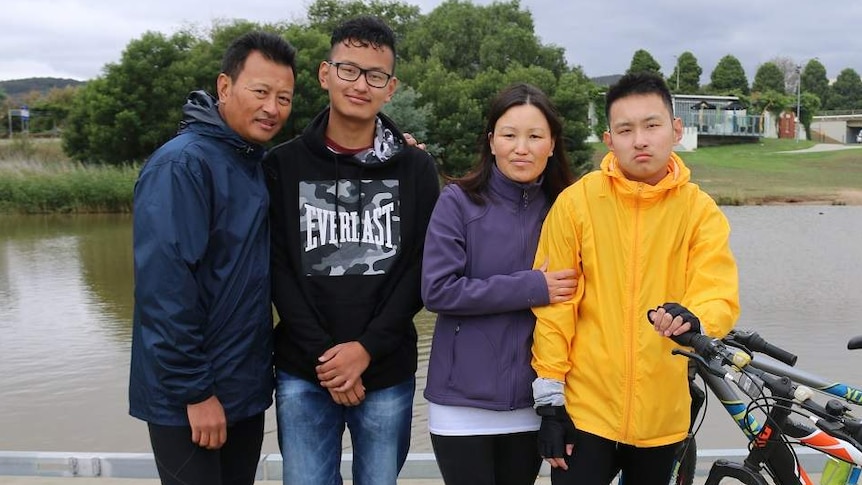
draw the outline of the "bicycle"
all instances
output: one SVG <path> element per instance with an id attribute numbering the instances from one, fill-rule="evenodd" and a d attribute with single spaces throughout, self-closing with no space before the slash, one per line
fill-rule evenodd
<path id="1" fill-rule="evenodd" d="M 849 409 L 836 399 L 831 399 L 824 407 L 813 400 L 814 392 L 803 381 L 823 391 L 860 405 L 856 389 L 842 384 L 823 385 L 821 378 L 794 368 L 796 356 L 767 342 L 753 332 L 737 331 L 720 340 L 697 334 L 687 334 L 673 338 L 678 344 L 693 347 L 693 351 L 675 349 L 672 353 L 683 355 L 696 362 L 698 373 L 749 439 L 749 454 L 741 464 L 719 458 L 712 466 L 706 484 L 715 485 L 727 477 L 751 485 L 767 485 L 763 472 L 767 473 L 777 485 L 813 485 L 800 463 L 791 444 L 800 444 L 818 450 L 857 467 L 862 465 L 862 422 L 848 414 Z M 693 463 L 686 463 L 693 453 L 684 453 L 679 464 L 680 469 L 694 469 Z M 780 361 L 774 362 L 751 358 L 755 350 Z M 862 348 L 862 335 L 850 341 L 848 348 Z M 754 410 L 764 411 L 766 418 L 763 424 L 759 423 L 753 414 Z M 747 406 L 728 381 L 750 398 Z M 691 438 L 689 446 L 695 447 L 695 440 Z M 806 420 L 797 419 L 797 415 L 806 416 Z M 771 391 L 769 397 L 764 394 L 764 389 Z"/>

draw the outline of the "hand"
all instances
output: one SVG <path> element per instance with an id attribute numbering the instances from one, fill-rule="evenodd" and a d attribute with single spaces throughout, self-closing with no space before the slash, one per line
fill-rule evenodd
<path id="1" fill-rule="evenodd" d="M 666 337 L 677 336 L 690 331 L 698 333 L 702 330 L 699 319 L 690 311 L 681 305 L 676 303 L 669 302 L 659 306 L 654 310 L 648 311 L 647 316 L 657 332 Z"/>
<path id="2" fill-rule="evenodd" d="M 544 274 L 548 288 L 549 296 L 549 303 L 558 303 L 570 300 L 574 295 L 577 285 L 577 272 L 573 269 L 567 269 L 550 272 L 547 271 L 549 261 L 546 259 L 542 266 L 538 269 Z"/>
<path id="3" fill-rule="evenodd" d="M 538 436 L 539 454 L 549 463 L 552 468 L 560 468 L 564 470 L 569 470 L 564 456 L 571 456 L 574 448 L 576 429 L 564 406 L 554 406 L 546 405 L 537 407 L 536 411 L 542 418 Z"/>
<path id="4" fill-rule="evenodd" d="M 211 450 L 218 449 L 223 446 L 227 438 L 226 423 L 226 419 L 223 408 L 216 396 L 212 396 L 207 399 L 199 403 L 191 404 L 187 405 L 187 413 L 192 432 L 192 441 L 199 446 Z"/>
<path id="5" fill-rule="evenodd" d="M 335 345 L 317 359 L 322 363 L 316 367 L 317 376 L 322 386 L 340 393 L 344 393 L 353 388 L 357 382 L 361 382 L 360 378 L 370 363 L 371 357 L 359 342 L 353 341 Z"/>
<path id="6" fill-rule="evenodd" d="M 352 388 L 345 392 L 337 392 L 332 389 L 329 389 L 330 395 L 335 403 L 345 406 L 357 406 L 365 399 L 365 389 L 360 378 L 356 384 Z"/>
<path id="7" fill-rule="evenodd" d="M 414 146 L 424 151 L 427 151 L 425 143 L 420 143 L 409 133 L 404 133 L 403 135 L 408 146 Z"/>

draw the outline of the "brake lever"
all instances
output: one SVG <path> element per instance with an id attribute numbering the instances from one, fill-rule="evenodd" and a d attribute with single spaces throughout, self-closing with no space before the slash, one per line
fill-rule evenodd
<path id="1" fill-rule="evenodd" d="M 754 359 L 754 352 L 748 347 L 744 344 L 738 341 L 730 334 L 721 339 L 724 344 L 738 349 L 746 353 L 750 358 Z"/>
<path id="2" fill-rule="evenodd" d="M 723 378 L 726 373 L 723 369 L 719 370 L 712 367 L 706 359 L 696 353 L 687 351 L 680 348 L 674 348 L 671 352 L 672 355 L 682 355 L 697 362 L 697 364 L 708 370 L 710 373 Z"/>

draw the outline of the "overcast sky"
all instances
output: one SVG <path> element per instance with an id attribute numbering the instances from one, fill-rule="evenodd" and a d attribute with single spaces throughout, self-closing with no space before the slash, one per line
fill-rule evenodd
<path id="1" fill-rule="evenodd" d="M 640 2 L 633 0 L 521 0 L 521 6 L 532 11 L 536 33 L 544 44 L 554 44 L 564 48 L 569 65 L 580 65 L 589 77 L 624 73 L 637 49 L 645 49 L 653 55 L 668 76 L 673 70 L 676 55 L 691 50 L 702 68 L 704 84 L 720 58 L 729 53 L 739 58 L 751 82 L 759 64 L 782 56 L 804 65 L 810 58 L 818 58 L 832 80 L 846 67 L 862 72 L 862 0 L 836 0 L 819 1 L 797 0 L 656 0 Z M 6 0 L 0 18 L 0 80 L 50 76 L 86 80 L 100 75 L 105 64 L 118 61 L 125 46 L 148 30 L 170 34 L 185 26 L 209 27 L 214 19 L 243 18 L 259 22 L 303 19 L 309 0 L 268 1 L 254 0 Z M 428 14 L 440 0 L 406 0 Z M 479 4 L 491 3 L 486 0 L 474 0 Z"/>

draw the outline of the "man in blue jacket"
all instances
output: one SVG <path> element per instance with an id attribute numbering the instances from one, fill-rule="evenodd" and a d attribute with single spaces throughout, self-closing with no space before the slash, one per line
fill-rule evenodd
<path id="1" fill-rule="evenodd" d="M 217 99 L 202 91 L 191 93 L 184 108 L 184 118 L 177 136 L 157 150 L 142 169 L 134 193 L 134 238 L 135 299 L 129 396 L 131 415 L 146 421 L 162 484 L 208 485 L 253 483 L 263 439 L 264 411 L 271 405 L 274 380 L 272 368 L 272 318 L 270 305 L 268 195 L 261 166 L 264 144 L 279 132 L 290 114 L 295 82 L 295 49 L 277 34 L 252 32 L 239 37 L 227 49 L 217 81 Z"/>

